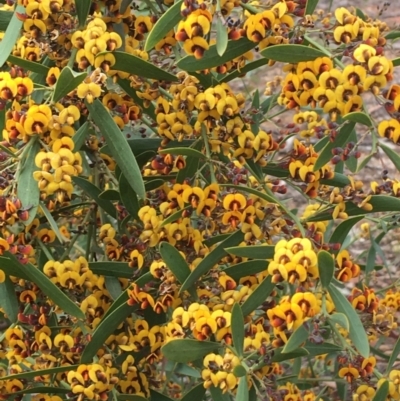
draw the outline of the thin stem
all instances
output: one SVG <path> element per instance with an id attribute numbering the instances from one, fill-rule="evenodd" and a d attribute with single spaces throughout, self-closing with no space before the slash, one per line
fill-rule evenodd
<path id="1" fill-rule="evenodd" d="M 215 174 L 214 167 L 211 160 L 211 154 L 208 140 L 207 131 L 207 130 L 204 124 L 202 124 L 201 133 L 205 146 L 206 154 L 208 162 L 211 177 L 211 181 L 212 183 L 216 183 L 217 182 Z"/>

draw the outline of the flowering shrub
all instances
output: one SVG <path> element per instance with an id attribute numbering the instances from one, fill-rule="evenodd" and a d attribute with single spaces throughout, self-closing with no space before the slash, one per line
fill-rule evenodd
<path id="1" fill-rule="evenodd" d="M 400 205 L 400 182 L 387 170 L 374 169 L 376 176 L 361 174 L 377 154 L 400 171 L 400 158 L 394 146 L 400 142 L 400 86 L 394 82 L 394 69 L 400 62 L 389 46 L 400 32 L 354 8 L 337 8 L 332 14 L 317 9 L 318 0 L 272 0 L 268 2 L 227 0 L 132 1 L 122 0 L 7 0 L 1 5 L 0 78 L 0 318 L 0 399 L 41 401 L 82 400 L 158 401 L 183 400 L 243 401 L 400 400 L 400 377 L 398 327 L 400 303 L 399 277 L 377 279 L 377 271 L 390 268 L 379 242 L 396 227 Z M 241 93 L 237 80 L 266 74 L 280 61 L 282 76 L 271 77 L 264 92 Z M 371 117 L 370 105 L 379 105 L 386 116 L 378 121 Z M 383 4 L 379 18 L 389 5 Z"/>

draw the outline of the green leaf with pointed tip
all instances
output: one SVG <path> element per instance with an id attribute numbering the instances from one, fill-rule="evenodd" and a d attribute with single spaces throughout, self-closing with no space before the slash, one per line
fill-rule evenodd
<path id="1" fill-rule="evenodd" d="M 341 352 L 343 351 L 342 347 L 339 346 L 335 344 L 327 343 L 318 344 L 307 341 L 304 347 L 309 353 L 310 356 L 316 356 L 325 354 Z"/>
<path id="2" fill-rule="evenodd" d="M 319 274 L 322 286 L 326 289 L 327 289 L 333 277 L 335 268 L 334 260 L 332 256 L 329 252 L 322 250 L 318 252 L 318 264 Z"/>
<path id="3" fill-rule="evenodd" d="M 266 58 L 261 58 L 261 59 L 248 63 L 243 67 L 230 73 L 225 75 L 222 79 L 219 80 L 219 83 L 227 83 L 233 80 L 234 79 L 244 75 L 267 64 L 269 60 L 265 59 Z"/>
<path id="4" fill-rule="evenodd" d="M 113 69 L 121 71 L 140 76 L 140 77 L 153 79 L 160 80 L 173 81 L 177 81 L 178 79 L 176 76 L 158 67 L 154 64 L 146 61 L 141 58 L 128 53 L 116 51 L 111 53 L 115 58 L 115 63 L 112 67 Z M 104 52 L 99 54 L 100 56 L 111 52 Z"/>
<path id="5" fill-rule="evenodd" d="M 372 121 L 369 115 L 365 113 L 361 112 L 354 112 L 347 114 L 341 118 L 345 121 L 349 121 L 362 124 L 368 126 L 368 127 L 372 127 L 373 125 Z"/>
<path id="6" fill-rule="evenodd" d="M 309 355 L 308 351 L 304 348 L 299 348 L 296 350 L 289 353 L 283 353 L 283 347 L 277 349 L 276 350 L 275 348 L 273 357 L 271 358 L 271 362 L 281 362 Z"/>
<path id="7" fill-rule="evenodd" d="M 6 314 L 8 319 L 13 323 L 17 322 L 18 318 L 17 316 L 19 312 L 19 303 L 16 294 L 15 290 L 15 286 L 8 276 L 6 276 L 5 281 L 0 283 L 0 304 L 3 310 Z"/>
<path id="8" fill-rule="evenodd" d="M 344 295 L 331 283 L 328 288 L 328 291 L 331 297 L 337 311 L 341 313 L 345 314 L 349 321 L 350 327 L 349 336 L 354 345 L 361 355 L 367 358 L 369 355 L 369 343 L 367 335 L 359 316 L 353 307 Z"/>
<path id="9" fill-rule="evenodd" d="M 141 199 L 145 199 L 146 196 L 144 184 L 140 169 L 124 135 L 119 128 L 104 105 L 97 99 L 93 103 L 89 104 L 89 103 L 86 104 L 92 118 L 102 134 L 105 138 L 111 154 L 115 160 L 131 187 L 138 195 Z"/>
<path id="10" fill-rule="evenodd" d="M 379 145 L 379 146 L 385 153 L 395 166 L 398 171 L 400 171 L 400 157 L 398 153 L 389 147 L 380 142 Z"/>
<path id="11" fill-rule="evenodd" d="M 328 142 L 321 152 L 316 161 L 314 167 L 314 171 L 318 170 L 327 164 L 331 159 L 333 157 L 332 150 L 337 147 L 343 147 L 350 139 L 350 135 L 353 130 L 355 126 L 355 122 L 349 122 L 343 126 L 338 132 L 333 142 Z"/>
<path id="12" fill-rule="evenodd" d="M 304 61 L 311 61 L 317 58 L 326 56 L 325 53 L 317 49 L 302 45 L 281 44 L 283 45 L 276 45 L 268 47 L 260 52 L 261 55 L 266 58 L 271 60 L 290 63 L 296 63 Z"/>
<path id="13" fill-rule="evenodd" d="M 68 371 L 77 369 L 80 365 L 70 365 L 68 366 L 62 366 L 39 370 L 32 370 L 20 373 L 13 374 L 8 376 L 4 376 L 3 375 L 2 380 L 14 380 L 27 379 L 34 378 L 39 376 L 43 376 L 51 374 L 56 374 Z"/>
<path id="14" fill-rule="evenodd" d="M 273 276 L 269 275 L 258 285 L 242 305 L 242 311 L 244 316 L 247 316 L 263 303 L 271 293 L 275 287 L 275 283 L 271 282 Z"/>
<path id="15" fill-rule="evenodd" d="M 400 31 L 398 30 L 393 30 L 390 32 L 386 35 L 385 34 L 385 39 L 389 40 L 390 39 L 396 39 L 400 37 Z"/>
<path id="16" fill-rule="evenodd" d="M 11 10 L 0 10 L 0 31 L 5 32 L 10 22 L 13 15 L 13 11 Z"/>
<path id="17" fill-rule="evenodd" d="M 386 401 L 389 393 L 389 383 L 386 379 L 380 386 L 376 392 L 372 400 L 373 401 Z"/>
<path id="18" fill-rule="evenodd" d="M 391 352 L 389 361 L 386 367 L 386 375 L 387 373 L 388 375 L 397 359 L 400 352 L 400 337 L 398 337 L 398 338 L 392 352 Z"/>
<path id="19" fill-rule="evenodd" d="M 226 252 L 235 256 L 251 258 L 258 259 L 269 259 L 273 258 L 274 254 L 274 246 L 270 245 L 254 245 L 250 246 L 241 246 L 226 248 Z"/>
<path id="20" fill-rule="evenodd" d="M 90 270 L 95 274 L 100 275 L 115 277 L 122 278 L 132 278 L 134 271 L 135 270 L 129 267 L 128 263 L 124 262 L 107 261 L 105 262 L 90 262 L 89 265 Z"/>
<path id="21" fill-rule="evenodd" d="M 163 260 L 181 284 L 187 279 L 191 272 L 190 268 L 185 260 L 181 254 L 174 246 L 167 242 L 163 241 L 159 247 L 159 251 Z"/>
<path id="22" fill-rule="evenodd" d="M 73 183 L 82 189 L 89 197 L 95 201 L 97 205 L 101 207 L 104 211 L 114 218 L 118 216 L 115 208 L 111 201 L 104 199 L 100 198 L 101 190 L 93 184 L 87 180 L 81 177 L 75 176 L 77 177 L 72 177 Z"/>
<path id="23" fill-rule="evenodd" d="M 110 201 L 120 201 L 120 194 L 117 190 L 113 189 L 109 189 L 100 193 L 98 196 L 100 199 Z"/>
<path id="24" fill-rule="evenodd" d="M 239 230 L 230 235 L 228 238 L 223 241 L 204 258 L 195 269 L 191 273 L 185 281 L 179 291 L 180 294 L 192 287 L 200 277 L 209 272 L 210 269 L 214 267 L 223 257 L 227 255 L 225 248 L 235 245 L 241 242 L 244 238 L 244 234 Z"/>
<path id="25" fill-rule="evenodd" d="M 86 121 L 75 133 L 72 138 L 72 139 L 74 143 L 74 151 L 79 151 L 85 142 L 86 139 L 90 133 L 93 129 L 88 121 Z"/>
<path id="26" fill-rule="evenodd" d="M 189 210 L 187 209 L 191 208 L 191 205 L 187 205 L 186 207 L 174 213 L 164 220 L 163 221 L 160 226 L 160 227 L 164 227 L 169 224 L 181 218 L 182 218 L 182 214 L 184 210 Z"/>
<path id="27" fill-rule="evenodd" d="M 231 326 L 233 345 L 234 350 L 235 349 L 236 353 L 239 357 L 243 357 L 244 340 L 245 332 L 244 326 L 245 326 L 242 310 L 239 304 L 235 303 L 232 309 L 231 322 Z"/>
<path id="28" fill-rule="evenodd" d="M 91 0 L 78 0 L 75 5 L 77 13 L 79 24 L 79 28 L 81 28 L 85 27 L 87 18 L 89 13 L 92 2 Z"/>
<path id="29" fill-rule="evenodd" d="M 209 389 L 210 394 L 211 396 L 211 400 L 214 401 L 232 401 L 232 399 L 229 393 L 228 392 L 222 393 L 222 390 L 218 387 L 211 386 Z"/>
<path id="30" fill-rule="evenodd" d="M 333 322 L 333 323 L 338 324 L 346 330 L 349 331 L 350 328 L 349 321 L 346 315 L 342 313 L 334 313 L 330 315 L 329 315 L 328 319 Z"/>
<path id="31" fill-rule="evenodd" d="M 63 244 L 69 240 L 63 235 L 59 229 L 58 225 L 50 211 L 49 211 L 43 202 L 39 203 L 40 208 L 51 227 L 51 228 L 55 233 L 57 237 L 61 244 Z"/>
<path id="32" fill-rule="evenodd" d="M 304 15 L 312 15 L 316 8 L 318 4 L 319 0 L 307 0 L 306 9 Z"/>
<path id="33" fill-rule="evenodd" d="M 239 378 L 239 384 L 237 390 L 236 396 L 236 400 L 245 401 L 249 401 L 249 389 L 247 380 L 247 376 L 246 376 Z"/>
<path id="34" fill-rule="evenodd" d="M 35 156 L 40 152 L 40 145 L 37 138 L 31 138 L 29 143 L 25 146 L 29 146 L 28 152 L 24 160 L 19 162 L 24 164 L 22 164 L 19 176 L 17 182 L 17 194 L 22 204 L 22 208 L 29 211 L 28 219 L 23 222 L 25 226 L 29 226 L 36 216 L 40 198 L 40 190 L 37 181 L 33 179 L 33 173 L 38 170 L 38 169 L 35 163 Z"/>
<path id="35" fill-rule="evenodd" d="M 179 170 L 179 171 L 176 177 L 176 182 L 178 183 L 182 183 L 189 177 L 194 177 L 197 172 L 199 168 L 200 160 L 199 158 L 189 157 L 191 158 L 186 159 L 186 165 L 183 169 Z M 196 142 L 190 147 L 193 149 L 199 151 L 203 148 L 203 141 L 200 140 Z"/>
<path id="36" fill-rule="evenodd" d="M 181 363 L 193 362 L 203 357 L 209 353 L 217 350 L 222 347 L 223 344 L 209 341 L 200 341 L 192 339 L 176 339 L 169 342 L 162 346 L 161 351 L 165 358 L 169 360 L 174 362 Z"/>
<path id="37" fill-rule="evenodd" d="M 48 66 L 35 62 L 34 62 L 11 55 L 8 56 L 7 62 L 18 66 L 25 69 L 26 71 L 33 72 L 40 74 L 47 75 L 49 68 Z"/>
<path id="38" fill-rule="evenodd" d="M 132 189 L 127 180 L 124 174 L 121 174 L 119 178 L 119 187 L 121 200 L 129 214 L 135 219 L 138 218 L 138 214 L 140 207 L 139 201 L 136 192 Z"/>
<path id="39" fill-rule="evenodd" d="M 111 313 L 103 317 L 100 323 L 96 328 L 92 335 L 91 341 L 87 344 L 82 354 L 80 362 L 82 364 L 93 363 L 93 358 L 97 353 L 99 349 L 103 346 L 107 339 L 117 328 L 135 309 L 131 306 L 130 306 L 125 302 L 117 308 Z"/>
<path id="40" fill-rule="evenodd" d="M 255 259 L 253 260 L 239 263 L 231 266 L 223 270 L 230 277 L 235 280 L 239 280 L 243 277 L 256 274 L 267 270 L 268 266 L 268 262 L 264 260 L 259 260 Z"/>
<path id="41" fill-rule="evenodd" d="M 62 70 L 58 78 L 55 86 L 53 95 L 52 102 L 56 103 L 69 93 L 77 88 L 79 84 L 83 82 L 87 75 L 87 72 L 83 72 L 79 73 L 72 70 L 70 67 L 66 66 Z"/>
<path id="42" fill-rule="evenodd" d="M 240 56 L 256 47 L 256 43 L 250 41 L 244 37 L 238 40 L 229 40 L 225 51 L 222 57 L 218 55 L 217 45 L 213 45 L 206 51 L 201 59 L 197 59 L 193 56 L 187 56 L 178 61 L 177 64 L 180 69 L 190 72 L 208 69 L 222 65 Z"/>
<path id="43" fill-rule="evenodd" d="M 29 263 L 22 265 L 18 261 L 14 256 L 7 252 L 3 254 L 7 257 L 0 257 L 0 265 L 3 271 L 11 271 L 11 275 L 23 278 L 22 276 L 26 277 L 26 279 L 37 285 L 45 295 L 65 312 L 79 319 L 84 319 L 85 315 L 77 305 L 65 294 L 43 273 L 36 267 Z"/>
<path id="44" fill-rule="evenodd" d="M 329 243 L 333 244 L 334 243 L 338 243 L 343 244 L 348 235 L 350 231 L 358 222 L 364 218 L 363 216 L 357 216 L 352 218 L 347 218 L 349 219 L 345 220 L 339 224 L 331 236 L 329 240 Z"/>
<path id="45" fill-rule="evenodd" d="M 170 32 L 183 18 L 181 11 L 181 7 L 184 0 L 179 0 L 167 10 L 155 24 L 148 35 L 145 43 L 144 50 L 148 52 Z"/>
<path id="46" fill-rule="evenodd" d="M 150 389 L 150 399 L 148 400 L 155 401 L 174 401 L 169 397 L 161 393 L 154 390 Z"/>
<path id="47" fill-rule="evenodd" d="M 187 392 L 182 398 L 181 401 L 192 401 L 194 400 L 199 401 L 203 400 L 206 390 L 202 382 Z"/>
<path id="48" fill-rule="evenodd" d="M 193 148 L 185 147 L 182 147 L 178 148 L 163 149 L 158 151 L 159 154 L 169 154 L 187 156 L 201 159 L 205 159 L 206 157 L 204 154 L 197 150 Z"/>
<path id="49" fill-rule="evenodd" d="M 300 348 L 303 343 L 307 340 L 309 336 L 309 332 L 306 328 L 304 324 L 300 326 L 299 326 L 290 336 L 288 341 L 283 348 L 282 353 L 286 354 L 295 351 Z"/>
<path id="50" fill-rule="evenodd" d="M 216 27 L 217 32 L 216 41 L 216 47 L 218 55 L 221 57 L 223 56 L 227 48 L 228 42 L 228 33 L 226 27 L 223 22 L 221 18 L 217 18 Z"/>
<path id="51" fill-rule="evenodd" d="M 23 20 L 18 18 L 18 14 L 25 14 L 25 8 L 19 4 L 15 9 L 15 10 L 9 23 L 2 39 L 0 43 L 0 67 L 2 67 L 7 60 L 11 52 L 21 33 L 21 29 L 23 24 Z"/>

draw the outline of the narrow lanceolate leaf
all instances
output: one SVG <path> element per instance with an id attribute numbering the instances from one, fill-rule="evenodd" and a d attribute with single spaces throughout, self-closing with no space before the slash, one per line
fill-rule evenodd
<path id="1" fill-rule="evenodd" d="M 325 53 L 317 49 L 302 45 L 297 45 L 284 44 L 280 45 L 276 45 L 268 47 L 260 52 L 262 56 L 267 58 L 271 60 L 283 62 L 294 63 L 298 63 L 298 62 L 315 60 L 317 58 L 326 56 Z"/>
<path id="2" fill-rule="evenodd" d="M 234 280 L 239 280 L 243 277 L 256 274 L 267 270 L 268 266 L 268 262 L 265 260 L 260 260 L 257 259 L 249 261 L 243 262 L 236 264 L 224 269 L 224 272 Z"/>
<path id="3" fill-rule="evenodd" d="M 90 270 L 95 274 L 100 275 L 115 277 L 122 278 L 132 278 L 134 271 L 133 269 L 129 267 L 128 263 L 124 262 L 107 261 L 105 262 L 90 262 L 89 265 Z"/>
<path id="4" fill-rule="evenodd" d="M 292 333 L 288 341 L 284 347 L 282 351 L 282 353 L 289 353 L 295 351 L 307 340 L 309 336 L 309 332 L 304 325 L 301 325 Z"/>
<path id="5" fill-rule="evenodd" d="M 13 15 L 13 11 L 11 10 L 0 10 L 0 31 L 5 32 L 11 20 Z"/>
<path id="6" fill-rule="evenodd" d="M 221 18 L 217 18 L 216 27 L 217 30 L 216 45 L 218 55 L 221 57 L 223 56 L 227 48 L 228 42 L 228 33 L 226 28 Z"/>
<path id="7" fill-rule="evenodd" d="M 22 27 L 23 23 L 22 19 L 18 19 L 18 14 L 25 14 L 25 8 L 19 5 L 18 5 L 15 10 L 11 19 L 8 25 L 3 38 L 0 43 L 0 68 L 6 62 L 12 50 L 20 35 L 20 31 Z"/>
<path id="8" fill-rule="evenodd" d="M 241 246 L 226 248 L 226 252 L 233 255 L 241 257 L 246 257 L 256 259 L 272 259 L 274 255 L 274 246 L 266 245 L 256 245 L 252 246 Z"/>
<path id="9" fill-rule="evenodd" d="M 83 28 L 86 24 L 86 20 L 88 16 L 92 2 L 91 0 L 80 0 L 75 3 L 79 24 L 79 28 Z"/>
<path id="10" fill-rule="evenodd" d="M 361 112 L 354 112 L 347 114 L 341 118 L 345 121 L 349 121 L 362 124 L 367 126 L 370 127 L 373 125 L 372 121 L 369 115 L 365 113 Z"/>
<path id="11" fill-rule="evenodd" d="M 400 171 L 400 157 L 398 153 L 389 147 L 380 142 L 379 145 L 379 146 L 384 152 L 392 162 L 395 166 L 398 171 Z"/>
<path id="12" fill-rule="evenodd" d="M 72 138 L 72 139 L 74 143 L 74 151 L 79 151 L 85 142 L 85 141 L 92 129 L 91 125 L 87 120 L 75 133 Z"/>
<path id="13" fill-rule="evenodd" d="M 173 246 L 167 242 L 163 241 L 160 245 L 159 249 L 161 256 L 163 260 L 181 284 L 186 280 L 189 275 L 190 275 L 191 271 L 187 263 L 179 251 Z"/>
<path id="14" fill-rule="evenodd" d="M 242 39 L 228 41 L 227 47 L 223 55 L 224 56 L 219 56 L 217 49 L 217 45 L 213 45 L 206 51 L 201 59 L 197 59 L 193 56 L 187 56 L 178 61 L 177 65 L 181 69 L 189 72 L 207 69 L 222 65 L 240 56 L 256 47 L 256 43 L 250 41 L 246 38 L 240 38 Z"/>
<path id="15" fill-rule="evenodd" d="M 21 265 L 13 255 L 5 253 L 6 257 L 0 257 L 0 264 L 3 270 L 3 265 L 15 272 L 13 275 L 18 276 L 20 271 L 23 271 L 24 276 L 30 281 L 38 286 L 45 295 L 65 312 L 79 319 L 84 319 L 85 315 L 77 305 L 65 294 L 43 273 L 36 267 L 29 263 Z"/>
<path id="16" fill-rule="evenodd" d="M 244 75 L 249 72 L 259 68 L 267 64 L 269 60 L 265 59 L 266 58 L 261 58 L 261 59 L 251 62 L 247 64 L 239 70 L 236 70 L 226 75 L 221 79 L 220 78 L 219 83 L 229 82 L 234 79 Z"/>
<path id="17" fill-rule="evenodd" d="M 283 348 L 279 348 L 274 350 L 274 353 L 272 359 L 271 357 L 271 362 L 282 362 L 287 360 L 294 359 L 308 355 L 309 355 L 308 351 L 304 348 L 299 348 L 289 353 L 283 353 Z"/>
<path id="18" fill-rule="evenodd" d="M 144 397 L 138 395 L 132 394 L 118 394 L 116 398 L 120 401 L 148 401 L 148 399 Z"/>
<path id="19" fill-rule="evenodd" d="M 185 394 L 181 400 L 182 401 L 192 401 L 194 400 L 199 401 L 203 400 L 206 390 L 203 384 L 204 383 L 201 383 L 194 387 Z"/>
<path id="20" fill-rule="evenodd" d="M 163 149 L 158 151 L 159 154 L 169 154 L 187 156 L 193 157 L 201 159 L 205 159 L 206 157 L 204 154 L 197 150 L 192 148 L 186 147 L 178 147 L 180 148 Z"/>
<path id="21" fill-rule="evenodd" d="M 219 244 L 216 248 L 207 255 L 191 273 L 185 281 L 180 289 L 180 293 L 190 288 L 199 278 L 205 274 L 221 260 L 227 254 L 225 249 L 231 246 L 236 245 L 242 241 L 245 235 L 239 230 L 232 234 L 226 239 Z"/>
<path id="22" fill-rule="evenodd" d="M 357 223 L 364 218 L 362 217 L 364 216 L 355 216 L 357 217 L 350 218 L 346 220 L 339 224 L 333 233 L 329 241 L 329 243 L 338 243 L 343 244 L 345 239 L 346 239 L 350 231 L 355 225 Z"/>
<path id="23" fill-rule="evenodd" d="M 305 344 L 304 348 L 308 351 L 310 356 L 315 356 L 332 353 L 337 353 L 342 351 L 343 349 L 339 346 L 334 344 L 328 343 L 317 344 L 309 341 Z"/>
<path id="24" fill-rule="evenodd" d="M 93 333 L 91 340 L 85 348 L 81 357 L 80 363 L 83 364 L 92 362 L 93 358 L 101 347 L 102 347 L 107 339 L 126 318 L 131 314 L 134 309 L 132 306 L 130 306 L 125 302 L 101 320 L 100 324 L 98 325 Z"/>
<path id="25" fill-rule="evenodd" d="M 176 76 L 162 69 L 151 63 L 146 61 L 141 58 L 128 53 L 122 52 L 112 52 L 115 58 L 115 63 L 112 67 L 113 69 L 121 71 L 140 76 L 140 77 L 153 79 L 160 80 L 173 81 L 177 81 L 178 79 Z M 103 55 L 107 53 L 101 53 L 98 55 Z"/>
<path id="26" fill-rule="evenodd" d="M 35 62 L 30 61 L 22 58 L 11 55 L 8 56 L 7 62 L 11 63 L 25 69 L 27 71 L 45 75 L 48 73 L 49 69 L 46 65 Z"/>
<path id="27" fill-rule="evenodd" d="M 241 306 L 242 310 L 244 316 L 247 316 L 263 303 L 271 293 L 275 287 L 275 283 L 271 282 L 273 276 L 269 275 L 260 283 L 246 300 Z"/>
<path id="28" fill-rule="evenodd" d="M 59 229 L 58 225 L 55 220 L 53 216 L 43 202 L 39 202 L 40 208 L 47 220 L 51 227 L 51 228 L 55 233 L 57 237 L 61 244 L 65 243 L 68 240 L 63 235 Z"/>
<path id="29" fill-rule="evenodd" d="M 316 8 L 318 4 L 319 0 L 307 0 L 306 9 L 304 14 L 307 15 L 312 15 Z"/>
<path id="30" fill-rule="evenodd" d="M 68 66 L 63 68 L 60 75 L 57 80 L 54 91 L 53 95 L 52 100 L 55 103 L 62 99 L 65 96 L 77 88 L 79 84 L 83 82 L 88 73 L 84 72 L 79 73 L 74 71 Z"/>
<path id="31" fill-rule="evenodd" d="M 223 344 L 209 341 L 200 341 L 192 339 L 175 339 L 165 344 L 161 349 L 162 354 L 170 361 L 181 363 L 193 362 L 197 360 L 214 351 L 217 351 Z"/>
<path id="32" fill-rule="evenodd" d="M 129 184 L 138 195 L 140 198 L 144 199 L 146 197 L 144 184 L 140 170 L 135 158 L 130 148 L 124 135 L 119 128 L 104 105 L 97 99 L 92 104 L 87 103 L 87 107 L 92 118 L 102 134 L 105 138 L 111 154 L 114 158 Z"/>
<path id="33" fill-rule="evenodd" d="M 87 180 L 83 178 L 79 177 L 73 177 L 72 179 L 74 183 L 78 186 L 99 206 L 107 213 L 114 218 L 118 216 L 115 208 L 111 201 L 104 199 L 100 198 L 101 190 L 93 184 Z"/>
<path id="34" fill-rule="evenodd" d="M 56 374 L 68 371 L 77 369 L 80 365 L 69 365 L 67 366 L 62 366 L 39 370 L 33 370 L 2 377 L 2 380 L 15 380 L 35 378 L 35 377 L 44 376 L 50 374 Z"/>
<path id="35" fill-rule="evenodd" d="M 399 337 L 396 342 L 395 346 L 390 356 L 390 358 L 386 368 L 386 374 L 388 374 L 391 370 L 393 366 L 397 359 L 400 352 L 400 337 Z"/>
<path id="36" fill-rule="evenodd" d="M 0 284 L 0 304 L 2 308 L 6 314 L 8 319 L 13 323 L 17 323 L 17 317 L 19 310 L 19 305 L 17 297 L 15 291 L 15 286 L 12 282 L 8 276 L 6 276 L 5 281 Z"/>
<path id="37" fill-rule="evenodd" d="M 334 260 L 332 256 L 329 252 L 322 250 L 318 252 L 318 264 L 319 274 L 322 286 L 326 289 L 327 289 L 333 277 L 334 273 L 335 266 L 334 264 Z"/>
<path id="38" fill-rule="evenodd" d="M 318 170 L 324 166 L 330 161 L 333 156 L 332 149 L 338 147 L 343 147 L 350 139 L 350 135 L 353 130 L 355 126 L 355 122 L 349 122 L 342 127 L 337 134 L 333 142 L 328 142 L 321 152 L 314 166 L 314 171 Z"/>
<path id="39" fill-rule="evenodd" d="M 124 174 L 121 174 L 119 178 L 119 187 L 121 200 L 129 214 L 130 214 L 132 218 L 136 219 L 138 217 L 138 213 L 140 208 L 138 197 L 136 193 L 129 184 L 127 179 Z"/>
<path id="40" fill-rule="evenodd" d="M 245 332 L 244 323 L 244 319 L 241 307 L 236 302 L 232 309 L 231 324 L 232 338 L 233 342 L 233 346 L 236 352 L 239 357 L 243 356 L 244 340 Z"/>
<path id="41" fill-rule="evenodd" d="M 165 12 L 153 27 L 147 37 L 144 49 L 145 51 L 149 51 L 171 31 L 183 18 L 181 11 L 181 7 L 184 0 L 179 0 Z"/>
<path id="42" fill-rule="evenodd" d="M 247 376 L 244 376 L 239 379 L 239 383 L 236 396 L 236 399 L 242 401 L 249 401 L 249 389 L 247 380 Z"/>
<path id="43" fill-rule="evenodd" d="M 344 295 L 331 283 L 328 288 L 328 290 L 336 309 L 340 313 L 345 314 L 349 321 L 350 327 L 349 336 L 354 345 L 361 355 L 366 358 L 369 356 L 369 344 L 367 335 L 359 316 L 353 307 Z"/>
<path id="44" fill-rule="evenodd" d="M 22 208 L 29 212 L 27 221 L 22 222 L 27 226 L 31 223 L 36 216 L 40 198 L 40 192 L 37 181 L 33 179 L 33 175 L 34 171 L 38 170 L 35 163 L 35 156 L 40 150 L 40 145 L 36 138 L 32 138 L 27 146 L 31 146 L 24 160 L 21 160 L 22 166 L 17 182 L 17 193 L 22 204 Z"/>
<path id="45" fill-rule="evenodd" d="M 372 400 L 373 401 L 386 401 L 389 391 L 389 382 L 386 380 L 385 380 L 376 392 Z"/>
<path id="46" fill-rule="evenodd" d="M 335 324 L 338 324 L 346 330 L 348 331 L 350 330 L 350 326 L 349 321 L 346 315 L 342 313 L 334 313 L 330 315 L 329 315 L 328 319 Z"/>

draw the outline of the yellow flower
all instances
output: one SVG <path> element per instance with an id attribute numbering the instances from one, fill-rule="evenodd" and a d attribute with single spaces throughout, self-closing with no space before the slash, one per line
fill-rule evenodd
<path id="1" fill-rule="evenodd" d="M 92 83 L 81 83 L 77 88 L 77 96 L 82 99 L 87 98 L 85 99 L 89 102 L 87 103 L 93 103 L 93 100 L 101 95 L 101 87 L 95 83 L 91 82 Z"/>

